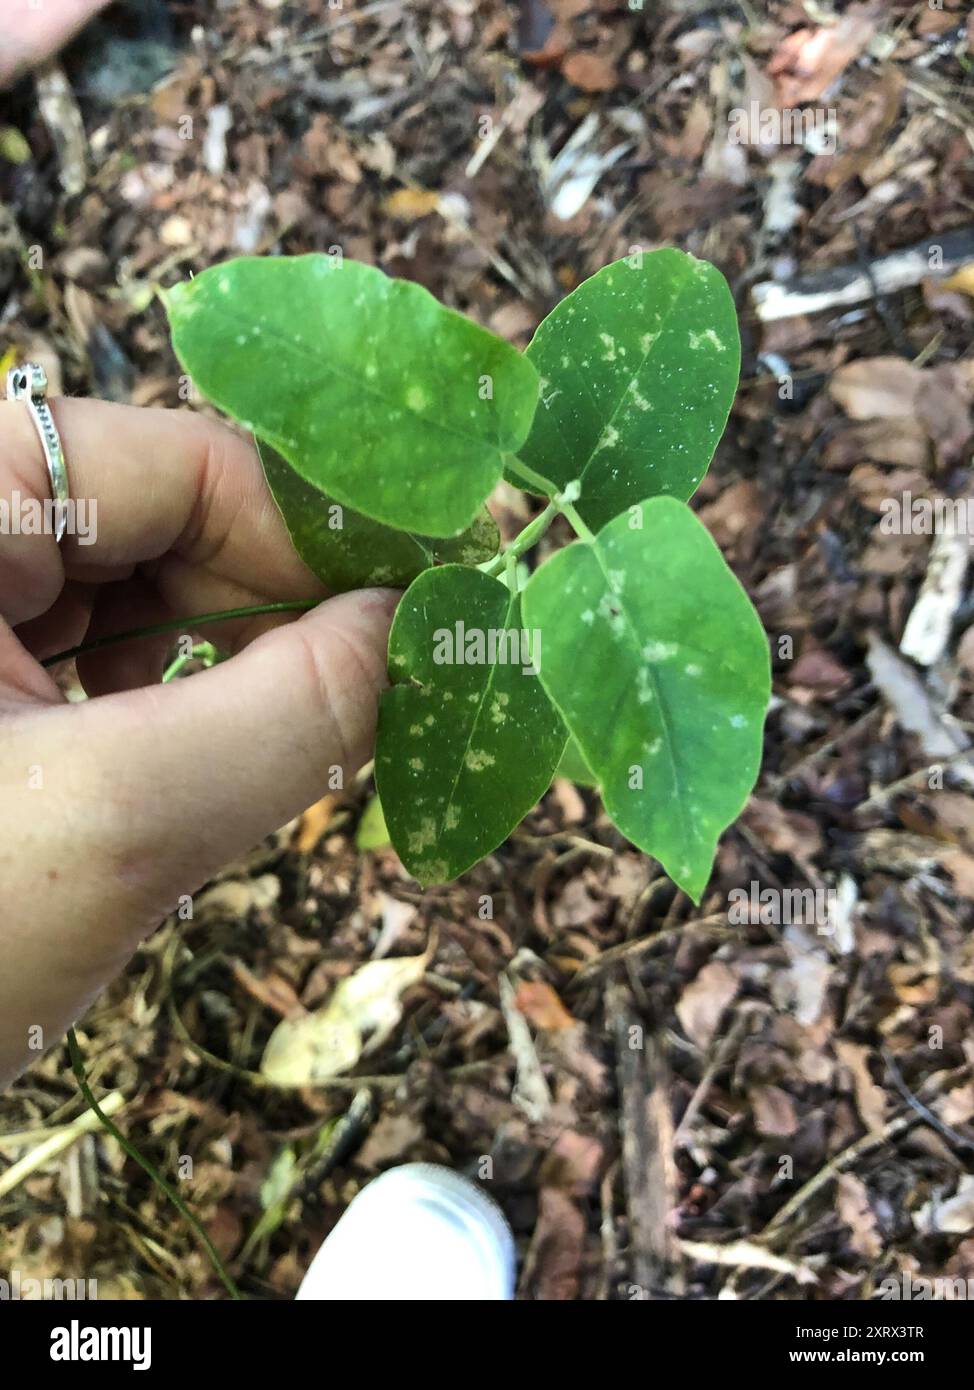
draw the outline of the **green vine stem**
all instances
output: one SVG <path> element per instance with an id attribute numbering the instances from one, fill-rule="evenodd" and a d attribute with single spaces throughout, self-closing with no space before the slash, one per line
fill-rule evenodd
<path id="1" fill-rule="evenodd" d="M 522 478 L 531 488 L 536 490 L 544 496 L 554 499 L 558 491 L 556 484 L 537 472 L 517 456 L 512 454 L 506 454 L 503 459 L 509 470 Z"/>
<path id="2" fill-rule="evenodd" d="M 230 621 L 268 614 L 309 611 L 318 605 L 318 601 L 294 601 L 252 606 L 165 621 L 159 623 L 104 636 L 58 653 L 43 660 L 41 666 L 48 668 L 79 656 L 127 641 L 174 632 L 184 631 L 212 623 Z"/>
<path id="3" fill-rule="evenodd" d="M 544 510 L 526 526 L 508 546 L 494 557 L 478 567 L 485 573 L 492 576 L 499 574 L 505 567 L 509 556 L 518 558 L 539 541 L 549 528 L 553 520 L 559 513 L 559 509 L 554 502 L 550 502 Z"/>
<path id="4" fill-rule="evenodd" d="M 561 490 L 550 480 L 537 472 L 515 455 L 506 455 L 506 463 L 510 471 L 521 477 L 531 488 L 539 490 L 551 499 L 548 508 L 518 536 L 512 544 L 518 555 L 539 537 L 533 536 L 527 544 L 522 544 L 524 536 L 544 517 L 551 523 L 547 513 L 552 509 L 563 515 L 581 540 L 591 544 L 595 539 L 593 532 L 582 519 L 573 505 L 581 495 L 581 480 L 572 480 Z"/>
<path id="5" fill-rule="evenodd" d="M 232 1299 L 239 1301 L 241 1297 L 239 1290 L 225 1268 L 214 1246 L 201 1224 L 174 1189 L 158 1171 L 122 1133 L 100 1107 L 89 1084 L 79 1043 L 74 1028 L 69 1028 L 66 1037 L 72 1069 L 84 1100 L 110 1136 L 114 1138 L 128 1156 L 139 1165 L 176 1208 L 198 1237 L 215 1271 Z"/>

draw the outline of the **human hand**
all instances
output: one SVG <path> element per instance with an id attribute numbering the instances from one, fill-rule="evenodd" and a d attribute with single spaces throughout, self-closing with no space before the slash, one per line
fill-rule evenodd
<path id="1" fill-rule="evenodd" d="M 61 398 L 52 404 L 67 461 L 72 499 L 97 501 L 97 529 L 91 545 L 74 536 L 0 534 L 0 935 L 0 1086 L 32 1058 L 31 1036 L 51 1046 L 184 893 L 192 893 L 221 867 L 320 797 L 335 765 L 350 776 L 371 754 L 379 690 L 385 684 L 385 644 L 397 593 L 372 589 L 332 598 L 297 621 L 264 617 L 207 627 L 206 634 L 239 656 L 186 679 L 158 685 L 172 636 L 140 639 L 79 658 L 78 673 L 90 700 L 69 704 L 40 661 L 91 638 L 173 618 L 267 603 L 322 599 L 325 591 L 295 555 L 252 446 L 228 428 L 187 411 L 154 410 Z M 50 483 L 39 442 L 25 404 L 0 401 L 0 506 L 50 498 Z"/>
<path id="2" fill-rule="evenodd" d="M 79 29 L 102 8 L 108 4 L 110 0 L 50 0 L 40 5 L 34 0 L 3 0 L 3 22 L 0 28 L 0 90 L 12 83 L 26 70 L 53 54 Z"/>

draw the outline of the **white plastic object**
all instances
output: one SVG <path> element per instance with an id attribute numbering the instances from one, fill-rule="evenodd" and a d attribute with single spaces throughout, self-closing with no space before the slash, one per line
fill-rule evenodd
<path id="1" fill-rule="evenodd" d="M 474 1182 L 439 1165 L 412 1163 L 386 1171 L 358 1193 L 318 1251 L 296 1295 L 298 1300 L 504 1301 L 514 1297 L 515 1253 L 512 1232 L 499 1207 Z"/>

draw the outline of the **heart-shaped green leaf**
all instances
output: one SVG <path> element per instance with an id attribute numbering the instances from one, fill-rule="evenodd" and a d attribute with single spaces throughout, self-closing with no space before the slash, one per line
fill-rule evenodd
<path id="1" fill-rule="evenodd" d="M 614 262 L 580 285 L 543 320 L 526 352 L 541 376 L 541 400 L 529 438 L 518 454 L 522 461 L 561 488 L 577 478 L 583 484 L 577 511 L 592 528 L 599 528 L 627 507 L 658 494 L 688 499 L 706 471 L 728 417 L 740 373 L 740 346 L 735 307 L 724 276 L 713 266 L 675 249 L 663 249 Z M 524 486 L 513 470 L 509 479 Z"/>
<path id="2" fill-rule="evenodd" d="M 457 538 L 433 539 L 387 527 L 335 501 L 303 479 L 272 447 L 258 440 L 258 448 L 267 481 L 287 527 L 292 543 L 306 565 L 335 593 L 369 585 L 404 587 L 437 560 L 476 565 L 497 554 L 499 539 L 496 523 L 484 507 L 471 526 Z"/>
<path id="3" fill-rule="evenodd" d="M 671 878 L 697 901 L 707 883 L 719 834 L 739 814 L 759 770 L 764 719 L 770 695 L 769 646 L 756 612 L 705 528 L 682 502 L 656 497 L 609 523 L 591 543 L 578 542 L 555 554 L 533 575 L 523 595 L 524 622 L 542 633 L 541 679 L 598 782 L 609 817 L 630 840 L 661 862 Z"/>
<path id="4" fill-rule="evenodd" d="M 397 609 L 389 640 L 390 677 L 396 684 L 381 697 L 375 777 L 392 842 L 408 870 L 423 884 L 449 881 L 497 847 L 547 789 L 566 742 L 566 733 L 535 673 L 540 654 L 536 635 L 522 628 L 519 599 L 505 585 L 477 570 L 450 565 L 424 572 L 410 587 Z"/>
<path id="5" fill-rule="evenodd" d="M 504 454 L 516 452 L 528 434 L 537 401 L 538 379 L 531 363 L 508 344 L 438 302 L 419 284 L 390 278 L 374 267 L 315 253 L 299 257 L 240 258 L 209 269 L 164 294 L 175 350 L 183 366 L 206 397 L 278 450 L 303 478 L 346 506 L 395 528 L 450 538 L 469 526 L 502 472 Z"/>

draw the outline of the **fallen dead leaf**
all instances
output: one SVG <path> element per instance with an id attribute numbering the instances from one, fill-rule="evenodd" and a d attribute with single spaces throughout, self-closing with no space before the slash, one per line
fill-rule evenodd
<path id="1" fill-rule="evenodd" d="M 518 984 L 514 1001 L 515 1006 L 529 1021 L 534 1027 L 547 1031 L 555 1031 L 575 1027 L 578 1021 L 570 1014 L 553 988 L 543 981 L 522 981 Z"/>
<path id="2" fill-rule="evenodd" d="M 786 810 L 770 799 L 751 796 L 747 804 L 742 819 L 770 850 L 776 853 L 788 854 L 800 864 L 812 859 L 822 848 L 822 835 L 818 822 L 812 817 L 801 812 Z"/>
<path id="3" fill-rule="evenodd" d="M 863 1182 L 854 1173 L 842 1173 L 837 1176 L 836 1207 L 840 1220 L 849 1228 L 851 1246 L 869 1259 L 876 1259 L 882 1254 L 883 1246 L 879 1233 L 875 1214 L 870 1203 L 867 1190 Z"/>
<path id="4" fill-rule="evenodd" d="M 262 977 L 257 977 L 240 960 L 232 960 L 231 966 L 234 977 L 252 997 L 283 1018 L 306 1015 L 306 1011 L 292 985 L 286 979 L 272 971 Z"/>
<path id="5" fill-rule="evenodd" d="M 735 997 L 740 985 L 738 974 L 726 963 L 719 961 L 710 961 L 683 992 L 676 1006 L 677 1015 L 686 1035 L 701 1048 L 708 1047 L 714 1036 L 725 1010 Z"/>
<path id="6" fill-rule="evenodd" d="M 756 1086 L 750 1093 L 750 1098 L 755 1126 L 759 1134 L 770 1137 L 789 1137 L 795 1133 L 798 1127 L 798 1121 L 793 1101 L 786 1091 L 774 1085 Z"/>
<path id="7" fill-rule="evenodd" d="M 945 722 L 934 706 L 931 697 L 914 669 L 894 652 L 873 632 L 868 633 L 867 663 L 872 679 L 892 708 L 900 725 L 906 732 L 916 734 L 924 754 L 932 759 L 949 756 L 962 750 L 967 744 L 963 735 Z"/>
<path id="8" fill-rule="evenodd" d="M 368 1170 L 375 1170 L 396 1162 L 403 1161 L 408 1152 L 425 1138 L 425 1127 L 416 1117 L 408 1114 L 384 1114 L 379 1118 L 356 1155 L 356 1164 Z"/>
<path id="9" fill-rule="evenodd" d="M 959 269 L 954 274 L 939 282 L 939 289 L 959 292 L 974 298 L 974 262 L 970 262 Z"/>
<path id="10" fill-rule="evenodd" d="M 974 1229 L 974 1175 L 964 1173 L 959 1180 L 954 1196 L 942 1201 L 936 1197 L 932 1198 L 913 1214 L 913 1222 L 917 1229 L 926 1233 L 941 1233 L 962 1234 Z"/>
<path id="11" fill-rule="evenodd" d="M 510 1049 L 516 1061 L 516 1079 L 512 1094 L 514 1102 L 532 1122 L 541 1122 L 551 1110 L 552 1099 L 539 1057 L 525 1017 L 516 1006 L 514 985 L 506 974 L 502 974 L 498 981 L 501 1006 L 510 1041 Z"/>
<path id="12" fill-rule="evenodd" d="M 383 203 L 383 210 L 390 216 L 407 221 L 417 220 L 436 211 L 439 205 L 439 194 L 432 190 L 401 188 L 389 195 Z"/>
<path id="13" fill-rule="evenodd" d="M 974 1115 L 974 1081 L 948 1092 L 940 1108 L 939 1114 L 944 1123 L 951 1126 L 966 1124 Z"/>
<path id="14" fill-rule="evenodd" d="M 276 875 L 266 874 L 257 877 L 241 880 L 229 880 L 213 885 L 194 900 L 193 919 L 198 922 L 216 919 L 239 920 L 247 916 L 250 911 L 269 908 L 279 899 L 281 886 Z"/>
<path id="15" fill-rule="evenodd" d="M 814 101 L 826 91 L 856 58 L 861 55 L 875 34 L 882 9 L 880 4 L 853 4 L 836 23 L 814 29 L 804 28 L 789 34 L 778 47 L 768 64 L 767 73 L 775 79 L 778 104 L 783 108 L 792 108 Z"/>
<path id="16" fill-rule="evenodd" d="M 541 1187 L 559 1187 L 582 1197 L 594 1191 L 605 1160 L 604 1146 L 595 1137 L 572 1130 L 560 1132 L 543 1160 L 540 1172 Z"/>
<path id="17" fill-rule="evenodd" d="M 292 1087 L 320 1084 L 352 1068 L 366 1050 L 375 1050 L 390 1034 L 402 1017 L 401 994 L 424 976 L 433 946 L 432 941 L 424 955 L 369 962 L 337 985 L 324 1007 L 298 1019 L 284 1019 L 275 1029 L 268 1042 L 261 1063 L 261 1074 L 277 1086 Z"/>
<path id="18" fill-rule="evenodd" d="M 565 1190 L 553 1187 L 542 1187 L 539 1194 L 538 1217 L 528 1257 L 528 1267 L 535 1289 L 535 1297 L 540 1300 L 574 1301 L 578 1295 L 585 1230 L 585 1220 L 579 1208 Z"/>
<path id="19" fill-rule="evenodd" d="M 562 73 L 571 84 L 588 93 L 606 92 L 614 89 L 617 84 L 617 77 L 614 67 L 605 59 L 596 53 L 587 50 L 573 52 L 567 56 L 562 65 Z"/>
<path id="20" fill-rule="evenodd" d="M 871 1134 L 881 1132 L 885 1124 L 887 1097 L 883 1088 L 874 1081 L 868 1067 L 869 1048 L 846 1040 L 837 1039 L 834 1044 L 836 1054 L 841 1064 L 850 1072 L 860 1117 Z"/>
<path id="21" fill-rule="evenodd" d="M 908 418 L 915 416 L 917 394 L 922 380 L 922 371 L 902 358 L 886 356 L 860 359 L 838 368 L 833 374 L 829 384 L 829 392 L 850 418 L 857 420 Z"/>
<path id="22" fill-rule="evenodd" d="M 842 664 L 825 649 L 817 646 L 811 646 L 802 652 L 789 671 L 787 679 L 790 686 L 824 694 L 837 692 L 850 684 L 852 677 Z"/>
<path id="23" fill-rule="evenodd" d="M 776 972 L 771 983 L 772 996 L 779 1008 L 792 1011 L 797 1021 L 807 1027 L 816 1024 L 822 1015 L 829 986 L 834 976 L 834 971 L 820 946 L 810 946 L 804 932 L 794 925 L 789 925 L 782 936 L 790 963 L 786 969 Z"/>
<path id="24" fill-rule="evenodd" d="M 301 853 L 309 853 L 315 849 L 330 827 L 338 800 L 334 794 L 328 794 L 305 811 L 299 819 L 295 841 L 295 848 Z"/>

